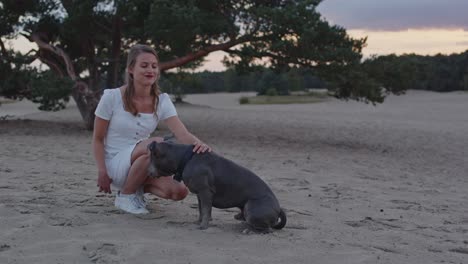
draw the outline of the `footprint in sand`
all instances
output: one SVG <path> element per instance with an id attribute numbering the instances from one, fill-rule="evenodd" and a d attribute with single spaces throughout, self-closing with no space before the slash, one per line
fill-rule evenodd
<path id="1" fill-rule="evenodd" d="M 325 193 L 325 197 L 322 198 L 327 199 L 329 200 L 332 199 L 340 199 L 342 193 L 339 189 L 338 185 L 334 183 L 330 184 L 326 185 L 328 186 L 321 186 L 322 191 Z"/>
<path id="2" fill-rule="evenodd" d="M 55 198 L 48 196 L 38 196 L 40 197 L 35 197 L 26 201 L 25 200 L 25 204 L 32 205 L 49 205 L 54 206 L 57 204 L 57 200 Z"/>
<path id="3" fill-rule="evenodd" d="M 375 219 L 370 217 L 366 217 L 362 220 L 358 221 L 345 221 L 345 224 L 349 226 L 357 228 L 364 227 L 370 229 L 368 230 L 376 231 L 392 229 L 393 230 L 403 229 L 403 226 L 401 224 L 399 219 Z"/>
<path id="4" fill-rule="evenodd" d="M 11 246 L 7 244 L 4 244 L 0 245 L 0 252 L 2 252 L 10 249 L 11 247 Z"/>
<path id="5" fill-rule="evenodd" d="M 83 250 L 87 252 L 88 252 L 88 257 L 93 263 L 102 264 L 108 264 L 121 263 L 121 259 L 118 255 L 117 245 L 110 243 L 101 243 L 103 244 L 93 245 L 83 246 Z"/>
<path id="6" fill-rule="evenodd" d="M 457 248 L 449 250 L 451 252 L 462 254 L 468 254 L 468 248 Z"/>
<path id="7" fill-rule="evenodd" d="M 390 202 L 396 205 L 397 206 L 392 209 L 409 210 L 414 209 L 415 207 L 417 208 L 422 206 L 419 203 L 410 201 L 402 200 L 391 200 Z"/>
<path id="8" fill-rule="evenodd" d="M 389 202 L 396 204 L 396 208 L 395 206 L 394 209 L 409 210 L 413 210 L 422 212 L 435 213 L 444 213 L 448 211 L 450 207 L 447 205 L 432 205 L 431 207 L 427 206 L 424 206 L 419 203 L 410 201 L 400 200 L 392 200 Z"/>
<path id="9" fill-rule="evenodd" d="M 65 226 L 72 227 L 83 226 L 88 225 L 88 222 L 82 218 L 76 215 L 76 216 L 67 217 L 65 216 L 53 215 L 48 219 L 48 224 L 52 226 Z"/>
<path id="10" fill-rule="evenodd" d="M 401 253 L 401 252 L 395 249 L 389 248 L 390 247 L 378 246 L 374 246 L 371 248 L 378 249 L 376 250 L 382 251 L 386 253 L 397 253 L 397 254 Z"/>
<path id="11" fill-rule="evenodd" d="M 309 189 L 310 183 L 310 182 L 305 179 L 289 178 L 276 178 L 271 180 L 273 181 L 271 182 L 278 182 L 284 184 L 284 186 L 291 187 L 297 187 L 303 189 Z"/>
<path id="12" fill-rule="evenodd" d="M 166 224 L 170 226 L 183 227 L 189 225 L 197 224 L 196 223 L 188 221 L 167 221 Z"/>
<path id="13" fill-rule="evenodd" d="M 427 251 L 434 253 L 442 253 L 443 251 L 443 250 L 431 247 L 427 249 L 429 250 Z"/>

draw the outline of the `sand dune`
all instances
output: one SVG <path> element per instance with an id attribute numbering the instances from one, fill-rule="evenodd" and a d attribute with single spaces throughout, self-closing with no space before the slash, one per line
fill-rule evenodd
<path id="1" fill-rule="evenodd" d="M 113 195 L 104 195 L 97 192 L 96 184 L 97 172 L 91 152 L 91 132 L 83 129 L 78 111 L 73 106 L 56 113 L 26 111 L 30 105 L 23 105 L 23 112 L 9 111 L 6 105 L 0 106 L 0 116 L 8 112 L 21 120 L 0 121 L 0 263 L 399 263 L 465 263 L 468 258 L 468 93 L 461 92 L 441 94 L 426 92 L 409 91 L 407 95 L 389 97 L 385 103 L 376 107 L 359 103 L 333 100 L 315 104 L 293 105 L 237 105 L 238 94 L 188 95 L 186 100 L 196 105 L 178 105 L 179 115 L 189 129 L 212 146 L 215 151 L 254 171 L 270 185 L 287 212 L 288 223 L 285 229 L 268 234 L 244 234 L 245 225 L 232 217 L 238 210 L 214 210 L 212 224 L 208 230 L 201 232 L 193 222 L 197 218 L 196 197 L 192 195 L 178 203 L 149 196 L 151 215 L 135 216 L 121 213 L 113 207 Z M 164 135 L 168 131 L 162 126 L 155 134 Z"/>

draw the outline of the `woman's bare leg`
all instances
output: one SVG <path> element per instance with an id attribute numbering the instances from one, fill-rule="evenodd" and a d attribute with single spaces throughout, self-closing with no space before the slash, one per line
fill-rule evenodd
<path id="1" fill-rule="evenodd" d="M 122 194 L 132 194 L 136 192 L 139 187 L 143 184 L 148 176 L 147 170 L 149 163 L 149 156 L 147 155 L 143 155 L 139 157 L 133 162 L 133 163 L 129 171 L 128 176 L 124 185 L 121 191 Z"/>
<path id="2" fill-rule="evenodd" d="M 148 178 L 146 182 L 145 181 L 145 186 L 144 190 L 157 196 L 165 199 L 169 199 L 177 201 L 183 199 L 187 196 L 189 192 L 186 186 L 182 183 L 176 181 L 171 178 L 173 177 L 161 177 L 156 179 Z"/>

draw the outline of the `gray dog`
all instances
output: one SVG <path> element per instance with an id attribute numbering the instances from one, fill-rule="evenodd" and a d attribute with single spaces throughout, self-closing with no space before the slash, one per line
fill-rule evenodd
<path id="1" fill-rule="evenodd" d="M 151 154 L 151 164 L 148 171 L 152 177 L 166 176 L 175 174 L 174 179 L 178 181 L 182 180 L 192 193 L 197 195 L 198 201 L 200 229 L 206 229 L 211 219 L 212 206 L 219 208 L 227 208 L 238 207 L 242 211 L 234 217 L 239 220 L 244 220 L 256 231 L 268 232 L 270 228 L 281 229 L 286 225 L 286 216 L 274 194 L 264 181 L 247 169 L 238 165 L 231 161 L 212 152 L 199 154 L 193 154 L 193 145 L 187 145 L 165 142 L 159 143 L 153 142 L 147 146 Z"/>

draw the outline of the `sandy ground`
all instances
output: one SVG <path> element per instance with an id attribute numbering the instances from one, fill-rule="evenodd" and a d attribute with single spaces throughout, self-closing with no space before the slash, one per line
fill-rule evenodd
<path id="1" fill-rule="evenodd" d="M 0 116 L 13 115 L 24 120 L 0 121 L 0 263 L 280 263 L 468 263 L 468 93 L 459 92 L 443 94 L 410 91 L 406 96 L 389 97 L 385 103 L 376 107 L 359 103 L 332 100 L 318 104 L 241 106 L 235 103 L 240 94 L 190 95 L 185 100 L 199 105 L 178 105 L 179 115 L 189 129 L 212 146 L 217 152 L 254 171 L 271 186 L 288 215 L 288 224 L 284 229 L 268 234 L 244 234 L 245 224 L 232 219 L 237 210 L 214 210 L 212 224 L 208 230 L 200 231 L 192 222 L 197 218 L 196 197 L 192 195 L 180 202 L 166 201 L 149 195 L 151 215 L 137 216 L 121 213 L 113 207 L 113 196 L 97 193 L 96 183 L 97 173 L 91 151 L 91 133 L 83 129 L 78 112 L 74 106 L 57 113 L 33 112 L 26 103 L 15 112 L 11 104 L 0 105 Z M 156 134 L 167 134 L 163 126 Z"/>

